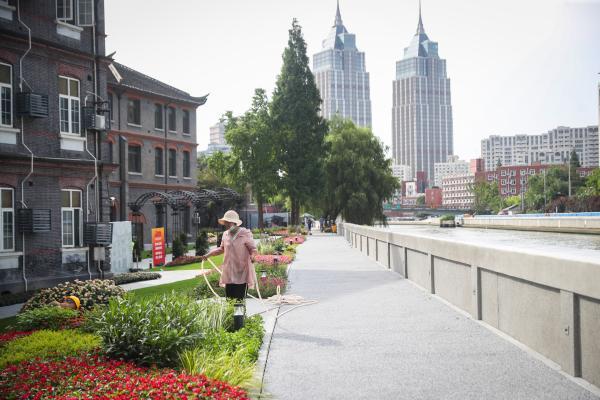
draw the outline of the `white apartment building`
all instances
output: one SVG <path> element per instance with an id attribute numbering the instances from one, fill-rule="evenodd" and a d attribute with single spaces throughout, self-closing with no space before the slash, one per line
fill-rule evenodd
<path id="1" fill-rule="evenodd" d="M 540 135 L 491 136 L 481 141 L 481 155 L 485 162 L 485 170 L 494 170 L 499 163 L 503 166 L 530 165 L 534 163 L 549 164 L 563 164 L 568 162 L 571 151 L 575 149 L 582 167 L 599 167 L 599 148 L 598 125 L 579 128 L 559 127 Z"/>
<path id="2" fill-rule="evenodd" d="M 466 174 L 468 175 L 447 177 L 442 180 L 442 207 L 456 209 L 470 209 L 474 203 L 474 196 L 472 188 L 475 182 L 475 176 L 472 174 Z"/>
<path id="3" fill-rule="evenodd" d="M 392 164 L 392 175 L 397 178 L 399 182 L 405 181 L 409 181 L 413 179 L 412 174 L 411 167 L 408 165 Z"/>
<path id="4" fill-rule="evenodd" d="M 218 123 L 210 127 L 210 144 L 217 145 L 225 145 L 227 144 L 225 138 L 225 123 L 221 122 Z"/>
<path id="5" fill-rule="evenodd" d="M 447 177 L 454 176 L 464 176 L 469 174 L 470 164 L 466 161 L 460 160 L 458 156 L 454 155 L 449 155 L 446 162 L 439 162 L 434 164 L 434 186 L 442 188 L 442 180 Z"/>

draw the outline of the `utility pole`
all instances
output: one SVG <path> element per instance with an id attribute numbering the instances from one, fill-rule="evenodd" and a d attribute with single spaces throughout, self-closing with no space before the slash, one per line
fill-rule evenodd
<path id="1" fill-rule="evenodd" d="M 547 204 L 546 187 L 546 170 L 544 169 L 541 171 L 543 172 L 543 176 L 544 192 L 544 212 L 545 212 Z"/>
<path id="2" fill-rule="evenodd" d="M 571 157 L 572 149 L 569 153 L 568 158 L 568 196 L 571 197 Z"/>

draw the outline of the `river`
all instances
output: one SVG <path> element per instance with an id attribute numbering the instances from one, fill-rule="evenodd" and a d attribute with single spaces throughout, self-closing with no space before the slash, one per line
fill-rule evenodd
<path id="1" fill-rule="evenodd" d="M 381 228 L 396 232 L 457 242 L 473 244 L 489 247 L 508 249 L 539 254 L 553 254 L 565 258 L 596 262 L 600 261 L 600 235 L 538 232 L 527 231 L 469 228 L 441 228 L 430 225 L 406 225 L 391 225 L 386 228 Z"/>

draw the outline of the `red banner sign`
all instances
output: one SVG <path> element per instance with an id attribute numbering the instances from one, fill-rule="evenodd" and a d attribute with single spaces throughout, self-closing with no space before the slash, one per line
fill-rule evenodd
<path id="1" fill-rule="evenodd" d="M 153 262 L 153 266 L 160 266 L 165 264 L 165 257 L 166 253 L 164 232 L 164 228 L 152 228 L 152 242 Z"/>

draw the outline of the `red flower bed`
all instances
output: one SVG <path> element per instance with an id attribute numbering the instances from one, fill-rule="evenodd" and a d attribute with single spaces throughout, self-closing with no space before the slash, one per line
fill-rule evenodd
<path id="1" fill-rule="evenodd" d="M 305 239 L 303 236 L 297 235 L 295 236 L 289 236 L 291 237 L 284 238 L 284 242 L 289 245 L 292 244 L 300 244 L 304 243 Z"/>
<path id="2" fill-rule="evenodd" d="M 267 265 L 284 264 L 288 264 L 292 262 L 292 257 L 285 255 L 256 255 L 254 259 L 256 263 L 266 264 Z"/>
<path id="3" fill-rule="evenodd" d="M 170 262 L 165 264 L 165 267 L 179 266 L 188 264 L 200 262 L 202 257 L 198 256 L 181 256 L 179 257 L 178 257 L 174 260 Z"/>
<path id="4" fill-rule="evenodd" d="M 106 359 L 95 354 L 77 357 L 69 357 L 63 360 L 47 362 L 36 360 L 9 366 L 0 372 L 0 398 L 9 400 L 14 399 L 59 399 L 63 400 L 80 399 L 100 400 L 109 399 L 154 399 L 158 400 L 169 399 L 187 399 L 244 400 L 249 399 L 245 391 L 222 382 L 211 380 L 202 375 L 189 375 L 169 369 L 153 369 L 137 366 L 129 362 Z"/>
<path id="5" fill-rule="evenodd" d="M 22 337 L 27 336 L 31 334 L 36 331 L 31 330 L 33 331 L 14 331 L 1 334 L 0 335 L 0 344 Z"/>
<path id="6" fill-rule="evenodd" d="M 286 237 L 290 234 L 289 233 L 287 229 L 281 229 L 283 230 L 274 231 L 270 234 L 273 236 L 282 236 Z"/>

